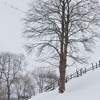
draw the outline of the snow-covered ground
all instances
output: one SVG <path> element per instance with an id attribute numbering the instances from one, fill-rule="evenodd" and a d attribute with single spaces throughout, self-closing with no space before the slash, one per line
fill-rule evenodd
<path id="1" fill-rule="evenodd" d="M 58 93 L 58 89 L 54 90 L 54 91 L 42 93 L 37 95 L 30 99 L 28 100 L 100 100 L 100 68 L 97 69 L 93 70 L 95 71 L 91 71 L 84 75 L 78 78 L 73 79 L 69 81 L 66 85 L 66 89 L 65 93 L 61 94 Z"/>

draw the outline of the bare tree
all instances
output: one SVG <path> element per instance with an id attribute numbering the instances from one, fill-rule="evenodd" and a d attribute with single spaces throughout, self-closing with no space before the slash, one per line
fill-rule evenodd
<path id="1" fill-rule="evenodd" d="M 7 89 L 4 83 L 2 81 L 0 84 L 0 100 L 7 100 L 7 92 L 6 91 Z"/>
<path id="2" fill-rule="evenodd" d="M 22 76 L 18 77 L 15 83 L 15 87 L 17 91 L 18 100 L 23 99 L 28 99 L 32 97 L 34 94 L 35 96 L 35 85 L 31 76 L 31 74 L 27 73 L 24 75 L 20 75 Z"/>
<path id="3" fill-rule="evenodd" d="M 42 76 L 44 76 L 44 70 L 41 68 L 36 68 L 38 69 L 34 69 L 32 72 L 32 75 L 34 79 L 35 80 L 37 85 L 37 89 L 39 93 L 43 92 L 45 83 L 44 79 L 46 79 Z"/>
<path id="4" fill-rule="evenodd" d="M 59 79 L 58 77 L 55 69 L 50 67 L 51 68 L 46 68 L 46 70 L 42 72 L 45 72 L 41 74 L 43 75 L 41 75 L 44 79 L 44 81 L 47 87 L 48 86 L 54 86 L 56 82 L 57 83 Z"/>
<path id="5" fill-rule="evenodd" d="M 24 62 L 25 58 L 24 55 L 19 55 L 8 53 L 0 53 L 0 58 L 1 56 L 0 61 L 0 66 L 2 66 L 2 76 L 1 80 L 5 83 L 7 90 L 7 92 L 8 100 L 10 100 L 11 91 L 11 87 L 14 82 L 16 79 L 17 74 L 21 71 L 22 71 L 22 69 L 24 66 Z"/>
<path id="6" fill-rule="evenodd" d="M 34 94 L 35 96 L 35 83 L 34 83 L 32 78 L 30 74 L 29 73 L 25 75 L 23 79 L 23 87 L 24 85 L 23 94 L 27 96 L 29 97 L 27 98 L 31 98 Z"/>
<path id="7" fill-rule="evenodd" d="M 36 82 L 36 85 L 38 89 L 39 94 L 40 93 L 46 91 L 46 87 L 50 86 L 51 88 L 56 84 L 54 83 L 58 81 L 58 78 L 56 72 L 53 68 L 49 67 L 37 67 L 39 68 L 35 68 L 32 72 L 32 75 Z"/>
<path id="8" fill-rule="evenodd" d="M 84 51 L 90 52 L 94 49 L 91 48 L 94 47 L 95 41 L 95 39 L 100 37 L 98 30 L 97 31 L 99 24 L 100 26 L 100 18 L 99 20 L 100 12 L 100 8 L 98 0 L 37 0 L 35 1 L 30 3 L 30 8 L 25 19 L 24 18 L 26 27 L 25 25 L 24 37 L 27 38 L 29 43 L 26 43 L 26 49 L 29 53 L 30 52 L 34 50 L 38 50 L 38 54 L 42 60 L 42 61 L 46 61 L 51 64 L 54 65 L 55 65 L 54 61 L 55 63 L 57 61 L 59 68 L 60 77 L 59 92 L 62 93 L 64 92 L 65 88 L 65 77 L 66 67 L 71 63 L 72 66 L 75 62 L 82 63 L 86 62 L 84 54 Z"/>

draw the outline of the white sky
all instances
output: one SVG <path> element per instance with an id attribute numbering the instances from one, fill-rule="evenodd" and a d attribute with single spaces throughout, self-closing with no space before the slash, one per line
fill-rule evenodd
<path id="1" fill-rule="evenodd" d="M 20 12 L 13 9 L 9 6 L 4 4 L 4 2 L 7 2 L 9 4 L 19 8 L 20 9 L 24 11 L 27 11 L 28 9 L 28 2 L 31 0 L 26 1 L 28 0 L 0 0 L 0 52 L 4 51 L 15 53 L 24 53 L 26 56 L 26 53 L 24 49 L 23 50 L 24 40 L 21 36 L 23 34 L 20 34 L 24 31 L 21 29 L 24 29 L 24 25 L 23 23 L 25 22 L 21 21 L 22 20 L 20 19 L 25 17 L 25 14 Z M 95 62 L 99 60 L 100 58 L 100 43 L 99 41 L 97 49 L 95 50 L 95 54 L 93 55 L 89 55 L 92 56 L 92 60 L 91 58 L 90 62 Z M 31 70 L 32 66 L 34 66 L 37 64 L 35 63 L 34 62 L 35 57 L 34 56 L 31 60 L 31 57 L 27 57 L 29 58 L 27 59 L 31 61 L 28 63 L 31 63 L 28 68 L 30 68 Z"/>
<path id="2" fill-rule="evenodd" d="M 12 5 L 26 12 L 28 8 L 28 4 L 26 4 L 30 1 L 27 2 L 27 0 L 0 0 L 0 52 L 4 51 L 5 52 L 20 53 L 22 53 L 26 55 L 26 53 L 23 47 L 24 45 L 24 39 L 20 36 L 22 36 L 22 34 L 24 27 L 23 21 L 20 20 L 25 17 L 25 14 L 13 9 L 9 6 L 8 5 L 7 4 L 11 5 Z M 30 67 L 31 69 L 32 65 L 32 59 L 31 62 L 28 63 L 31 63 L 28 68 Z M 27 60 L 29 61 L 31 57 L 28 57 Z M 5 2 L 8 3 L 5 5 Z"/>
<path id="3" fill-rule="evenodd" d="M 26 11 L 27 6 L 26 2 L 27 4 L 26 0 L 0 0 L 0 47 L 0 51 L 8 51 L 16 53 L 20 53 L 23 52 L 23 48 L 22 47 L 24 42 L 21 36 L 22 31 L 23 33 L 22 29 L 24 28 L 23 25 L 23 21 L 22 23 L 21 18 L 22 18 L 26 15 L 13 9 L 7 5 L 6 5 L 2 2 L 1 1 L 5 1 L 9 4 L 11 4 L 18 8 L 24 10 L 22 11 Z"/>

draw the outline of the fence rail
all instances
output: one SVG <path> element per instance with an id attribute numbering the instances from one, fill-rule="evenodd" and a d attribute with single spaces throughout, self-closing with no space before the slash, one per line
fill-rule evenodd
<path id="1" fill-rule="evenodd" d="M 76 70 L 76 72 L 72 74 L 66 76 L 65 82 L 67 83 L 68 81 L 74 78 L 77 78 L 84 75 L 85 74 L 90 71 L 94 71 L 95 69 L 100 68 L 100 60 L 99 63 L 96 63 L 95 66 L 92 62 L 92 67 L 88 68 L 82 68 L 78 70 Z M 58 87 L 58 80 L 53 83 L 55 84 L 50 85 L 45 87 L 44 90 L 46 92 L 51 91 Z"/>

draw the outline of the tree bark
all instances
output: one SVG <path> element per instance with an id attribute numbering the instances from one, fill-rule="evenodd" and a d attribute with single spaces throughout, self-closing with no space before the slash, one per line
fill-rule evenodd
<path id="1" fill-rule="evenodd" d="M 64 54 L 65 54 L 64 50 L 65 44 L 64 45 L 65 41 L 65 35 L 64 37 L 65 33 L 65 4 L 63 0 L 62 4 L 63 2 L 62 9 L 62 27 L 61 40 L 61 45 L 60 43 L 61 48 L 60 61 L 59 71 L 60 73 L 60 80 L 59 89 L 59 93 L 63 93 L 65 89 L 65 64 L 66 62 L 64 56 L 65 58 Z"/>
<path id="2" fill-rule="evenodd" d="M 7 86 L 8 90 L 7 92 L 8 100 L 10 100 L 10 86 Z"/>
<path id="3" fill-rule="evenodd" d="M 60 72 L 60 80 L 59 89 L 59 93 L 63 93 L 65 89 L 65 78 L 66 68 L 67 66 L 66 67 L 67 63 L 66 65 L 67 61 L 67 53 L 68 39 L 68 32 L 69 18 L 69 8 L 68 6 L 68 10 L 67 15 L 68 13 L 67 18 L 67 22 L 65 19 L 65 11 L 66 7 L 65 6 L 66 4 L 63 0 L 62 3 L 63 4 L 62 7 L 62 27 L 61 40 L 61 46 L 60 44 L 61 48 L 60 62 L 59 70 Z M 67 1 L 67 7 L 68 5 L 69 7 L 68 3 Z"/>
<path id="4" fill-rule="evenodd" d="M 65 71 L 66 67 L 65 63 L 66 63 L 64 59 L 64 54 L 62 54 L 60 58 L 60 68 L 59 66 L 60 75 L 59 88 L 59 93 L 63 93 L 65 90 Z"/>

